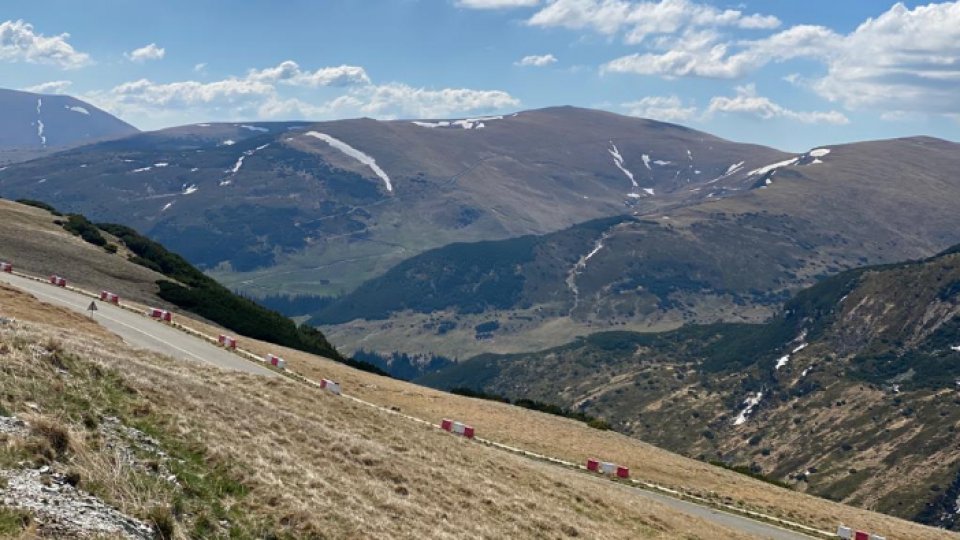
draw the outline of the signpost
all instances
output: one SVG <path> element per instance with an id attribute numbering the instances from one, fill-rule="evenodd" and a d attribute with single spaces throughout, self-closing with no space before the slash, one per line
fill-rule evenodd
<path id="1" fill-rule="evenodd" d="M 88 306 L 87 311 L 89 312 L 90 318 L 93 318 L 93 313 L 98 310 L 98 308 L 95 302 L 96 301 L 91 301 L 90 305 Z"/>

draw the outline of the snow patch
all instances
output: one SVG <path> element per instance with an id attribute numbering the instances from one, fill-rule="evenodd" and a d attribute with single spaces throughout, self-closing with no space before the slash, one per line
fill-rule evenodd
<path id="1" fill-rule="evenodd" d="M 951 346 L 950 349 L 954 351 L 960 352 L 960 346 Z"/>
<path id="2" fill-rule="evenodd" d="M 161 168 L 168 167 L 169 165 L 169 163 L 165 162 L 158 162 L 160 163 L 155 163 L 153 166 L 157 168 Z"/>
<path id="3" fill-rule="evenodd" d="M 166 204 L 161 208 L 160 212 L 163 212 L 167 210 L 172 207 L 174 203 L 172 202 L 170 202 Z"/>
<path id="4" fill-rule="evenodd" d="M 78 113 L 85 115 L 90 115 L 89 110 L 83 107 L 79 106 L 73 106 L 65 105 L 65 109 Z"/>
<path id="5" fill-rule="evenodd" d="M 826 148 L 819 148 L 809 151 L 808 155 L 816 158 L 825 156 L 831 152 L 831 150 Z"/>
<path id="6" fill-rule="evenodd" d="M 623 166 L 623 158 L 615 144 L 611 142 L 611 148 L 607 150 L 613 158 L 615 166 L 629 179 L 635 188 L 639 186 L 634 177 L 633 173 Z"/>
<path id="7" fill-rule="evenodd" d="M 789 354 L 783 356 L 777 360 L 777 362 L 775 366 L 775 370 L 778 370 L 785 366 L 786 366 L 790 359 L 790 355 Z"/>
<path id="8" fill-rule="evenodd" d="M 793 158 L 775 163 L 762 167 L 753 170 L 748 173 L 748 176 L 763 175 L 768 173 L 779 168 L 796 164 L 800 159 L 799 157 L 793 157 Z"/>
<path id="9" fill-rule="evenodd" d="M 223 146 L 231 146 L 237 143 L 236 142 L 236 141 L 229 139 L 227 139 L 220 144 Z"/>
<path id="10" fill-rule="evenodd" d="M 197 124 L 198 127 L 210 127 L 211 124 L 207 123 L 200 123 L 202 124 Z"/>
<path id="11" fill-rule="evenodd" d="M 257 126 L 247 125 L 240 125 L 239 127 L 250 131 L 259 132 L 269 132 L 269 129 Z"/>
<path id="12" fill-rule="evenodd" d="M 662 166 L 668 165 L 672 163 L 671 161 L 661 160 L 654 160 L 653 162 L 655 165 Z"/>
<path id="13" fill-rule="evenodd" d="M 146 166 L 141 168 L 135 169 L 130 172 L 135 173 L 150 171 L 154 167 L 150 166 Z"/>
<path id="14" fill-rule="evenodd" d="M 761 401 L 763 397 L 763 392 L 761 391 L 754 395 L 746 398 L 743 403 L 745 407 L 733 421 L 733 425 L 738 426 L 744 424 L 747 420 L 748 416 L 750 416 L 756 407 Z"/>
<path id="15" fill-rule="evenodd" d="M 42 146 L 46 148 L 46 138 L 44 134 L 44 124 L 41 118 L 42 106 L 42 98 L 38 98 L 37 103 L 36 109 L 37 115 L 37 135 L 40 140 Z"/>
<path id="16" fill-rule="evenodd" d="M 311 131 L 304 134 L 308 136 L 322 140 L 343 153 L 359 161 L 370 168 L 378 177 L 382 179 L 388 192 L 392 192 L 393 189 L 391 180 L 384 170 L 377 164 L 375 159 L 368 155 L 344 142 L 329 135 L 315 131 Z"/>
<path id="17" fill-rule="evenodd" d="M 486 123 L 497 120 L 502 120 L 504 116 L 487 116 L 485 117 L 470 118 L 455 120 L 425 121 L 411 121 L 411 123 L 420 127 L 429 128 L 458 128 L 466 130 L 478 129 L 482 129 L 486 127 Z"/>
<path id="18" fill-rule="evenodd" d="M 186 187 L 182 193 L 184 195 L 189 195 L 194 193 L 198 191 L 198 187 L 194 184 L 187 187 Z"/>
<path id="19" fill-rule="evenodd" d="M 643 188 L 643 191 L 647 193 L 647 194 L 651 196 L 655 195 L 654 189 L 650 188 Z"/>
<path id="20" fill-rule="evenodd" d="M 804 349 L 809 345 L 806 343 L 802 343 L 796 347 L 792 350 L 792 354 L 795 354 Z"/>
<path id="21" fill-rule="evenodd" d="M 648 170 L 651 170 L 650 164 L 651 162 L 649 155 L 645 154 L 642 154 L 642 159 L 645 166 Z"/>

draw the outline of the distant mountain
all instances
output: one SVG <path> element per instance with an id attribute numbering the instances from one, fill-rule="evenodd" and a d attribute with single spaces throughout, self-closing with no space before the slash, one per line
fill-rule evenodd
<path id="1" fill-rule="evenodd" d="M 799 293 L 767 324 L 737 324 L 691 325 L 669 333 L 602 332 L 541 352 L 506 355 L 483 355 L 420 378 L 419 382 L 443 388 L 466 387 L 511 397 L 541 400 L 607 419 L 619 430 L 686 455 L 743 467 L 821 496 L 960 531 L 960 313 L 960 246 L 941 255 L 917 262 L 860 269 L 841 273 Z"/>
<path id="2" fill-rule="evenodd" d="M 109 114 L 87 103 L 65 95 L 44 95 L 12 90 L 0 89 L 0 117 L 3 121 L 0 125 L 0 161 L 11 161 L 18 158 L 38 156 L 50 151 L 132 134 L 138 132 L 136 128 Z"/>
<path id="3" fill-rule="evenodd" d="M 253 294 L 343 294 L 416 254 L 452 243 L 500 239 L 553 232 L 588 220 L 624 214 L 646 213 L 737 193 L 756 181 L 746 171 L 790 157 L 782 152 L 758 146 L 734 143 L 679 126 L 584 109 L 562 107 L 480 119 L 407 121 L 349 120 L 311 124 L 240 123 L 184 126 L 76 149 L 0 171 L 0 195 L 44 199 L 60 208 L 134 226 L 212 272 L 221 282 Z"/>
<path id="4" fill-rule="evenodd" d="M 715 183 L 688 189 L 708 192 L 707 199 L 618 219 L 585 223 L 551 234 L 490 242 L 449 245 L 409 259 L 320 310 L 314 317 L 341 347 L 462 357 L 483 352 L 516 352 L 550 346 L 603 329 L 662 330 L 693 322 L 760 321 L 770 316 L 795 291 L 824 276 L 866 264 L 894 262 L 933 254 L 960 241 L 960 216 L 954 205 L 960 198 L 960 145 L 940 140 L 915 138 L 854 144 L 818 149 L 745 172 L 741 190 L 721 200 L 709 196 Z M 476 331 L 477 325 L 496 324 L 495 331 Z"/>

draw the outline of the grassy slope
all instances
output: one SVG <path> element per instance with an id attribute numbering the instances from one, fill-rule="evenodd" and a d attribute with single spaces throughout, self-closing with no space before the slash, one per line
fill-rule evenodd
<path id="1" fill-rule="evenodd" d="M 256 378 L 178 362 L 156 355 L 130 349 L 85 318 L 42 304 L 21 293 L 0 286 L 4 316 L 14 316 L 21 322 L 0 329 L 3 353 L 0 404 L 3 411 L 25 417 L 35 425 L 48 420 L 71 434 L 66 451 L 45 461 L 56 469 L 79 473 L 81 489 L 90 489 L 129 514 L 147 519 L 172 506 L 183 510 L 174 520 L 175 537 L 225 535 L 242 538 L 270 536 L 304 537 L 455 538 L 520 537 L 695 538 L 744 538 L 621 491 L 605 489 L 607 484 L 591 477 L 530 462 L 423 427 L 288 380 Z M 174 470 L 185 489 L 183 493 L 133 469 L 110 467 L 111 451 L 98 445 L 89 425 L 107 413 L 156 436 L 165 452 L 187 462 Z M 18 457 L 31 457 L 31 443 L 9 438 L 2 447 Z M 32 352 L 39 349 L 58 351 L 38 362 Z M 0 467 L 16 467 L 19 459 L 0 460 Z M 47 324 L 51 317 L 69 322 L 64 326 Z"/>

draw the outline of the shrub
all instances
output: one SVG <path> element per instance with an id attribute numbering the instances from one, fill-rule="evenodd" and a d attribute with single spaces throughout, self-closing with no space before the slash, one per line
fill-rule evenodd
<path id="1" fill-rule="evenodd" d="M 52 206 L 46 203 L 39 201 L 27 199 L 19 199 L 15 202 L 25 205 L 43 209 L 47 211 L 56 216 L 62 216 L 63 214 L 59 212 Z"/>

